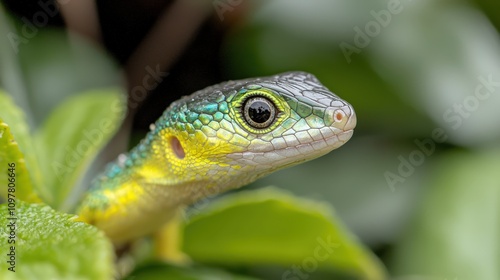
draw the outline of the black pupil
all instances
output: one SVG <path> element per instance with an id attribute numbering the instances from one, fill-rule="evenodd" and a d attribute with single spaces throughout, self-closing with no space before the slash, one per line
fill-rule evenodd
<path id="1" fill-rule="evenodd" d="M 249 105 L 248 114 L 249 116 L 254 122 L 259 123 L 264 123 L 269 120 L 269 119 L 271 115 L 271 110 L 270 106 L 266 102 L 260 101 L 256 101 Z"/>

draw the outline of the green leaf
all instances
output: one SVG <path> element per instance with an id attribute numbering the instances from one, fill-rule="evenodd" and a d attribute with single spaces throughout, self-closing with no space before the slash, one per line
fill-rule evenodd
<path id="1" fill-rule="evenodd" d="M 4 256 L 15 254 L 15 263 L 7 263 L 6 258 L 0 263 L 0 279 L 15 279 L 19 280 L 26 279 L 112 279 L 113 273 L 113 261 L 114 255 L 111 243 L 105 238 L 103 233 L 91 226 L 81 222 L 74 222 L 74 216 L 57 212 L 46 206 L 17 201 L 14 212 L 12 217 L 7 205 L 0 205 L 0 212 L 2 227 L 0 227 L 0 235 L 4 236 L 3 243 L 0 247 L 0 254 Z M 15 227 L 9 228 L 8 224 L 13 221 L 6 218 L 18 217 L 15 221 Z M 7 269 L 15 264 L 15 273 Z M 6 240 L 15 240 L 15 244 L 8 244 Z"/>
<path id="2" fill-rule="evenodd" d="M 36 136 L 38 151 L 42 153 L 43 165 L 43 172 L 46 186 L 50 188 L 50 196 L 43 200 L 56 209 L 70 210 L 71 205 L 64 205 L 75 185 L 78 179 L 82 177 L 83 173 L 99 151 L 115 132 L 119 126 L 124 112 L 124 104 L 123 95 L 118 88 L 87 91 L 67 99 L 49 116 Z"/>
<path id="3" fill-rule="evenodd" d="M 151 263 L 137 269 L 126 278 L 126 280 L 134 280 L 138 279 L 145 280 L 161 280 L 165 279 L 186 280 L 257 280 L 253 278 L 235 275 L 224 271 L 212 268 L 200 267 L 180 267 L 162 263 Z"/>
<path id="4" fill-rule="evenodd" d="M 23 154 L 19 149 L 19 145 L 15 140 L 11 132 L 9 125 L 5 123 L 0 118 L 0 168 L 2 169 L 0 172 L 0 193 L 1 197 L 7 200 L 8 196 L 15 196 L 17 199 L 29 202 L 40 202 L 40 200 L 34 191 L 32 184 Z M 12 177 L 8 175 L 12 173 Z"/>
<path id="5" fill-rule="evenodd" d="M 398 275 L 430 275 L 443 279 L 469 279 L 492 280 L 500 279 L 500 211 L 500 173 L 498 172 L 500 164 L 500 151 L 495 150 L 472 153 L 458 152 L 446 155 L 434 169 L 435 176 L 430 183 L 429 193 L 421 203 L 422 206 L 416 221 L 412 223 L 407 234 L 401 241 L 393 257 L 392 270 Z"/>
<path id="6" fill-rule="evenodd" d="M 0 168 L 7 168 L 7 163 L 11 162 L 16 163 L 17 170 L 18 190 L 16 195 L 20 199 L 30 202 L 40 202 L 33 190 L 42 191 L 40 188 L 42 179 L 36 156 L 36 152 L 33 143 L 23 112 L 17 107 L 11 99 L 4 91 L 0 90 L 0 123 L 3 123 L 0 128 L 2 135 L 0 138 Z M 0 179 L 2 184 L 2 190 L 6 190 L 3 183 L 7 182 L 5 176 L 7 176 L 6 172 L 0 172 Z M 1 195 L 4 196 L 6 193 L 2 191 Z"/>
<path id="7" fill-rule="evenodd" d="M 297 198 L 277 190 L 268 188 L 251 192 L 242 192 L 222 199 L 213 205 L 213 208 L 205 213 L 195 217 L 186 224 L 184 238 L 183 249 L 190 257 L 199 262 L 232 266 L 270 264 L 282 265 L 289 267 L 293 265 L 299 266 L 304 273 L 312 274 L 317 268 L 345 272 L 366 279 L 384 279 L 384 270 L 376 258 L 345 230 L 339 220 L 330 214 L 330 208 L 318 202 Z M 289 270 L 284 272 L 283 279 L 293 279 Z"/>

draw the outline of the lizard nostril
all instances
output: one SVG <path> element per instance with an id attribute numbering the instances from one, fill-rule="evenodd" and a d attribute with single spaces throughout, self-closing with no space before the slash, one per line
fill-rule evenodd
<path id="1" fill-rule="evenodd" d="M 344 121 L 347 116 L 347 114 L 341 109 L 336 109 L 338 110 L 334 110 L 331 116 L 332 119 L 334 123 L 340 123 Z"/>
<path id="2" fill-rule="evenodd" d="M 170 139 L 170 143 L 173 151 L 177 158 L 182 159 L 185 157 L 185 152 L 180 142 L 177 137 L 173 136 Z"/>
<path id="3" fill-rule="evenodd" d="M 345 115 L 343 111 L 337 110 L 334 114 L 334 118 L 336 122 L 341 122 L 343 119 Z"/>

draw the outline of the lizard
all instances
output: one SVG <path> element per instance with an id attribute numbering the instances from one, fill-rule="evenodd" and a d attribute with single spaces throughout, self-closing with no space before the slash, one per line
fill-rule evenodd
<path id="1" fill-rule="evenodd" d="M 92 183 L 77 212 L 80 220 L 94 225 L 100 229 L 116 244 L 123 244 L 140 237 L 154 232 L 173 218 L 178 209 L 202 199 L 206 190 L 210 189 L 213 194 L 241 187 L 275 171 L 301 163 L 324 155 L 346 143 L 351 137 L 356 124 L 356 115 L 352 106 L 323 86 L 314 75 L 304 72 L 287 72 L 281 74 L 264 77 L 230 81 L 211 86 L 173 102 L 152 126 L 145 138 L 127 154 L 122 154 L 103 171 Z"/>

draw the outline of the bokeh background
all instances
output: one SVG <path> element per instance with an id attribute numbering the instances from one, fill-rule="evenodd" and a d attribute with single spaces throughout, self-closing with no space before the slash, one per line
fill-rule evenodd
<path id="1" fill-rule="evenodd" d="M 30 94 L 18 104 L 31 104 L 30 120 L 35 126 L 66 95 L 77 89 L 123 81 L 129 89 L 129 113 L 119 134 L 89 172 L 90 176 L 105 162 L 141 138 L 170 102 L 204 87 L 225 80 L 267 75 L 294 70 L 310 71 L 331 90 L 353 105 L 359 118 L 353 139 L 340 149 L 324 157 L 277 173 L 253 183 L 249 189 L 272 185 L 291 191 L 297 195 L 330 203 L 347 227 L 380 258 L 394 279 L 436 279 L 477 280 L 500 279 L 500 39 L 500 5 L 494 0 L 446 1 L 412 0 L 367 1 L 325 0 L 211 1 L 199 6 L 196 1 L 143 1 L 131 0 L 61 5 L 63 11 L 54 15 L 29 41 L 36 43 L 39 49 L 23 52 L 21 71 L 35 73 L 27 85 Z M 36 1 L 4 1 L 4 5 L 11 16 L 20 20 L 20 27 L 33 19 L 40 6 Z M 148 66 L 168 73 L 148 95 L 134 96 L 134 87 L 140 84 Z M 99 71 L 87 71 L 85 58 L 60 47 L 68 40 L 83 42 L 77 53 L 101 58 L 113 64 L 103 63 Z M 76 60 L 79 69 L 68 68 L 58 61 Z M 53 66 L 32 70 L 42 60 Z M 66 30 L 67 38 L 53 35 L 58 30 Z M 20 42 L 19 48 L 27 48 L 30 43 Z"/>

